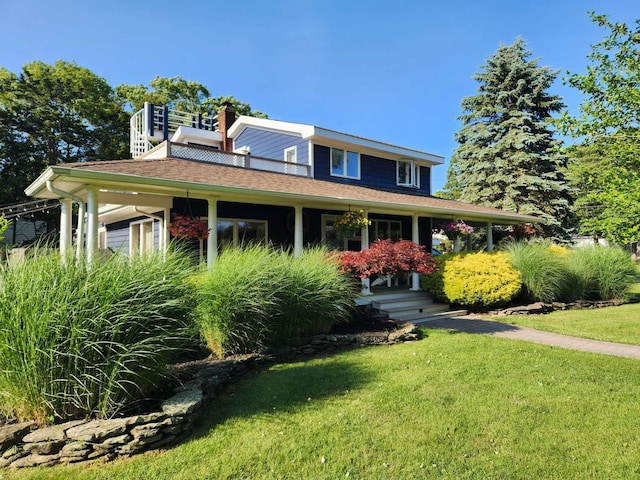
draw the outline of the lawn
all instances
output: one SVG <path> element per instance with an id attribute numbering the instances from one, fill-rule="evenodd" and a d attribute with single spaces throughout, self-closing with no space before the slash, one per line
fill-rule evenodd
<path id="1" fill-rule="evenodd" d="M 353 350 L 330 357 L 278 365 L 252 374 L 216 398 L 206 411 L 200 426 L 189 441 L 161 453 L 152 453 L 111 463 L 1 473 L 3 479 L 335 479 L 339 478 L 396 479 L 427 478 L 462 479 L 587 478 L 626 479 L 640 477 L 639 361 L 560 349 L 493 337 L 428 330 L 428 337 L 416 343 Z"/>
<path id="2" fill-rule="evenodd" d="M 640 303 L 632 303 L 619 306 L 596 309 L 556 311 L 546 315 L 530 315 L 503 317 L 492 317 L 493 320 L 546 331 L 591 339 L 629 344 L 640 345 Z"/>

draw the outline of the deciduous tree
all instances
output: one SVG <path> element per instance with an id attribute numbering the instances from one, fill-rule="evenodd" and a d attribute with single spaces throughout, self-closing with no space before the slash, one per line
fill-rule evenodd
<path id="1" fill-rule="evenodd" d="M 569 164 L 569 177 L 577 193 L 576 212 L 580 220 L 581 231 L 596 236 L 601 236 L 617 244 L 636 243 L 640 238 L 640 20 L 635 20 L 635 27 L 610 21 L 607 16 L 590 12 L 591 19 L 609 32 L 602 41 L 593 45 L 588 58 L 590 62 L 585 73 L 572 73 L 566 78 L 566 82 L 583 93 L 585 98 L 580 107 L 579 115 L 564 114 L 559 123 L 564 132 L 580 139 L 581 143 L 568 149 L 571 160 Z"/>
<path id="2" fill-rule="evenodd" d="M 171 108 L 192 113 L 214 114 L 220 110 L 225 103 L 233 105 L 238 115 L 248 115 L 266 118 L 265 114 L 259 111 L 254 111 L 248 103 L 238 100 L 231 96 L 211 96 L 210 90 L 202 83 L 184 79 L 178 76 L 168 78 L 157 76 L 146 85 L 123 84 L 116 87 L 116 91 L 121 100 L 130 106 L 133 112 L 142 109 L 146 101 L 157 105 L 165 105 Z"/>
<path id="3" fill-rule="evenodd" d="M 126 158 L 128 154 L 128 118 L 108 82 L 87 69 L 72 63 L 59 61 L 52 65 L 37 61 L 26 65 L 18 75 L 0 67 L 0 204 L 17 202 L 26 199 L 23 191 L 47 166 L 61 163 L 93 160 Z"/>

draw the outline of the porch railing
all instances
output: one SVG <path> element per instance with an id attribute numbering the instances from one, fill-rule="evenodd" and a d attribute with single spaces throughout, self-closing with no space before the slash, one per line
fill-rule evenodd
<path id="1" fill-rule="evenodd" d="M 239 167 L 250 169 L 280 173 L 306 177 L 311 177 L 311 165 L 295 163 L 243 154 L 227 152 L 206 147 L 202 147 L 194 145 L 187 145 L 179 143 L 168 142 L 168 157 L 199 161 L 209 163 Z"/>

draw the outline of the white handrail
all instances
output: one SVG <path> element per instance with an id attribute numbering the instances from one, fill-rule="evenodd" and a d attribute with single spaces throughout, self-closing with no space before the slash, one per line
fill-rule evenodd
<path id="1" fill-rule="evenodd" d="M 149 104 L 145 101 L 145 107 L 131 116 L 130 123 L 130 151 L 133 158 L 137 157 L 149 150 L 153 148 L 152 140 L 168 139 L 169 135 L 174 132 L 181 126 L 189 126 L 204 130 L 213 131 L 217 131 L 218 127 L 217 115 L 202 115 L 171 109 L 166 109 L 160 106 L 153 106 L 152 119 L 147 119 L 147 113 Z M 149 134 L 153 128 L 154 135 Z M 161 135 L 155 135 L 156 131 L 161 133 Z M 163 131 L 167 125 L 167 132 Z M 166 111 L 166 120 L 164 117 Z"/>

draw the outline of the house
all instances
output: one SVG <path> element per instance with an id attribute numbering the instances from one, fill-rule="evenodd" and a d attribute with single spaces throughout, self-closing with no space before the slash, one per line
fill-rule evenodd
<path id="1" fill-rule="evenodd" d="M 235 115 L 230 106 L 225 106 L 215 118 L 205 118 L 148 104 L 131 119 L 131 143 L 132 159 L 56 165 L 48 167 L 25 191 L 33 197 L 59 199 L 62 204 L 59 247 L 64 251 L 72 246 L 72 201 L 79 205 L 76 241 L 77 255 L 85 248 L 88 258 L 105 248 L 134 255 L 144 250 L 165 248 L 170 239 L 166 223 L 173 214 L 185 214 L 206 218 L 211 232 L 204 247 L 208 265 L 214 264 L 219 248 L 245 241 L 267 242 L 291 248 L 298 256 L 308 244 L 323 244 L 344 249 L 363 249 L 378 238 L 407 239 L 430 247 L 432 227 L 458 218 L 477 226 L 537 222 L 536 217 L 431 197 L 431 169 L 443 163 L 441 156 L 311 125 Z M 364 210 L 372 224 L 350 238 L 338 239 L 332 230 L 333 221 L 350 209 Z M 487 237 L 487 250 L 494 248 L 490 228 Z"/>

